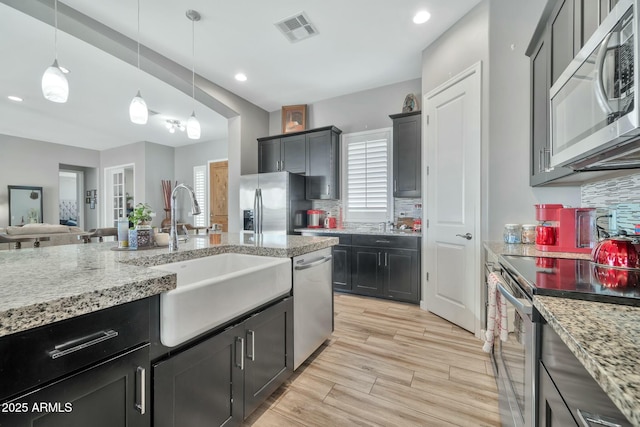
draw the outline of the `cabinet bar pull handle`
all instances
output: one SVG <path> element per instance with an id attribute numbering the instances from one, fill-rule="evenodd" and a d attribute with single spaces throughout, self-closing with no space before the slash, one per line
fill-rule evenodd
<path id="1" fill-rule="evenodd" d="M 538 167 L 538 173 L 542 173 L 543 172 L 543 168 L 542 164 L 543 162 L 544 150 L 542 149 L 539 150 Z"/>
<path id="2" fill-rule="evenodd" d="M 388 254 L 389 253 L 385 252 L 385 267 L 389 266 L 388 265 Z"/>
<path id="3" fill-rule="evenodd" d="M 397 192 L 397 179 L 394 179 L 394 192 Z"/>
<path id="4" fill-rule="evenodd" d="M 381 264 L 381 252 L 378 252 L 378 266 L 382 265 Z"/>
<path id="5" fill-rule="evenodd" d="M 238 367 L 242 370 L 244 370 L 244 338 L 239 337 L 235 337 L 236 349 L 236 364 L 235 362 L 236 367 Z M 238 344 L 240 344 L 240 363 L 237 362 L 238 358 L 237 356 L 238 352 Z"/>
<path id="6" fill-rule="evenodd" d="M 623 427 L 617 420 L 610 418 L 603 417 L 599 415 L 590 413 L 580 409 L 576 409 L 579 416 L 579 419 L 584 427 L 602 426 L 609 427 Z"/>
<path id="7" fill-rule="evenodd" d="M 255 359 L 255 331 L 251 330 L 248 330 L 247 333 L 250 337 L 250 342 L 248 337 L 247 340 L 248 338 L 247 347 L 247 357 L 252 361 L 256 360 Z M 249 342 L 251 345 L 251 354 L 249 351 Z"/>
<path id="8" fill-rule="evenodd" d="M 375 243 L 392 243 L 388 240 L 376 240 Z"/>
<path id="9" fill-rule="evenodd" d="M 111 330 L 102 331 L 61 344 L 55 346 L 54 350 L 47 352 L 52 359 L 56 359 L 97 344 L 106 340 L 114 338 L 118 336 L 118 332 Z"/>
<path id="10" fill-rule="evenodd" d="M 325 194 L 330 195 L 330 185 L 327 185 L 327 193 Z"/>
<path id="11" fill-rule="evenodd" d="M 135 407 L 143 416 L 146 412 L 146 369 L 138 366 L 136 371 L 137 379 L 136 383 L 138 384 L 139 390 L 139 400 L 135 403 Z"/>

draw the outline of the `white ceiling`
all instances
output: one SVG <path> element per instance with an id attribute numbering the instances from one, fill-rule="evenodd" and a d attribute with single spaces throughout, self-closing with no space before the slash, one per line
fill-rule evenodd
<path id="1" fill-rule="evenodd" d="M 197 10 L 203 18 L 195 24 L 195 69 L 197 74 L 269 111 L 279 110 L 282 105 L 304 104 L 421 77 L 421 51 L 481 0 L 269 0 L 214 1 L 210 0 L 140 0 L 140 43 L 191 70 L 191 22 L 184 16 L 187 9 Z M 149 141 L 171 146 L 193 143 L 184 133 L 169 134 L 163 124 L 167 118 L 186 121 L 192 110 L 192 102 L 189 96 L 124 62 L 65 33 L 58 32 L 58 58 L 61 65 L 69 68 L 70 98 L 67 104 L 54 104 L 43 99 L 40 90 L 40 76 L 53 60 L 53 31 L 51 26 L 0 3 L 0 55 L 7 66 L 0 68 L 0 133 L 101 150 L 138 141 Z M 66 5 L 135 40 L 136 36 L 136 0 L 91 1 L 87 0 L 60 0 Z M 274 23 L 304 10 L 319 32 L 317 36 L 292 44 L 275 28 Z M 224 139 L 227 134 L 226 119 L 205 106 L 198 103 L 196 113 L 203 127 L 201 141 Z M 146 126 L 134 125 L 128 121 L 128 105 L 139 86 L 150 109 L 158 112 Z M 415 25 L 410 19 L 420 9 L 427 9 L 433 17 L 425 25 Z M 248 81 L 241 83 L 233 79 L 237 72 L 246 73 Z M 22 104 L 9 101 L 7 95 L 24 97 Z"/>

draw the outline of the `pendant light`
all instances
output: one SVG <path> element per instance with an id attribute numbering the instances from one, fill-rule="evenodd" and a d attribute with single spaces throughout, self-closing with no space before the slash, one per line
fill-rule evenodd
<path id="1" fill-rule="evenodd" d="M 58 65 L 57 56 L 57 0 L 54 0 L 54 55 L 55 55 L 53 64 L 46 69 L 43 75 L 41 84 L 43 96 L 48 100 L 58 103 L 64 103 L 68 101 L 69 89 L 68 82 L 64 74 Z"/>
<path id="2" fill-rule="evenodd" d="M 189 118 L 186 125 L 187 131 L 187 135 L 189 139 L 200 139 L 201 133 L 201 129 L 200 124 L 195 115 L 195 37 L 194 30 L 195 22 L 200 20 L 200 14 L 194 10 L 187 10 L 186 15 L 188 19 L 192 21 L 192 95 L 193 109 L 192 114 Z"/>
<path id="3" fill-rule="evenodd" d="M 136 95 L 132 100 L 129 107 L 129 114 L 131 122 L 138 124 L 146 124 L 148 120 L 148 109 L 146 103 L 142 97 L 139 88 Z M 137 61 L 138 73 L 141 74 L 140 69 L 140 0 L 138 0 L 137 3 Z"/>

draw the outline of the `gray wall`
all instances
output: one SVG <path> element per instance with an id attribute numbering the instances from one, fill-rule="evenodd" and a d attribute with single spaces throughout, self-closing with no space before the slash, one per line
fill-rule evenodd
<path id="1" fill-rule="evenodd" d="M 207 166 L 209 161 L 216 161 L 227 160 L 228 155 L 227 140 L 217 140 L 215 141 L 208 141 L 176 148 L 175 151 L 175 179 L 180 183 L 186 183 L 193 186 L 193 168 L 196 166 Z M 179 200 L 178 209 L 178 217 L 180 221 L 187 222 L 191 222 L 192 218 L 187 215 L 190 210 L 190 202 L 185 192 L 182 192 L 176 199 Z M 207 206 L 201 206 L 202 211 L 202 215 L 208 215 Z"/>
<path id="2" fill-rule="evenodd" d="M 406 95 L 411 93 L 419 96 L 421 88 L 421 79 L 416 79 L 320 101 L 307 106 L 307 128 L 309 129 L 331 125 L 335 125 L 345 133 L 357 132 L 372 129 L 391 127 L 392 123 L 388 115 L 402 112 L 402 108 Z M 281 115 L 281 110 L 270 112 L 269 121 L 269 135 L 282 134 Z"/>
<path id="3" fill-rule="evenodd" d="M 164 204 L 161 181 L 164 179 L 171 179 L 174 175 L 174 148 L 167 146 L 149 142 L 145 142 L 145 173 L 144 177 L 145 187 L 144 199 L 142 201 L 148 204 L 156 215 L 152 221 L 152 226 L 160 227 L 161 221 L 165 218 L 164 209 Z"/>
<path id="4" fill-rule="evenodd" d="M 489 150 L 489 120 L 487 112 L 489 108 L 489 75 L 493 71 L 489 60 L 489 3 L 485 0 L 463 17 L 432 44 L 423 51 L 422 60 L 422 95 L 427 94 L 453 77 L 481 61 L 482 92 L 481 147 L 481 215 L 483 219 L 487 217 L 488 206 L 487 201 L 488 187 L 486 161 Z M 486 234 L 486 225 L 483 220 L 480 231 L 483 241 Z M 423 204 L 425 211 L 430 201 L 427 196 L 423 198 Z"/>
<path id="5" fill-rule="evenodd" d="M 58 189 L 59 164 L 83 166 L 90 168 L 98 168 L 101 154 L 97 151 L 4 135 L 0 135 L 0 227 L 6 227 L 8 223 L 8 200 L 7 185 L 27 185 L 43 187 L 43 220 L 48 223 L 56 224 L 59 222 Z"/>
<path id="6" fill-rule="evenodd" d="M 490 52 L 489 95 L 489 155 L 487 172 L 488 178 L 488 210 L 485 217 L 489 228 L 485 240 L 501 240 L 504 223 L 535 223 L 534 203 L 562 203 L 566 205 L 580 206 L 580 186 L 533 188 L 529 186 L 530 132 L 530 79 L 529 58 L 524 55 L 545 4 L 546 0 L 491 0 L 489 23 Z"/>

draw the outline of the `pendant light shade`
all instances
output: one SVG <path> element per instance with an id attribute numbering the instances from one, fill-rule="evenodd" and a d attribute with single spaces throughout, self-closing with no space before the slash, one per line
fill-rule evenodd
<path id="1" fill-rule="evenodd" d="M 69 93 L 69 87 L 68 82 L 64 74 L 58 64 L 57 57 L 57 0 L 54 0 L 54 63 L 46 69 L 43 75 L 41 84 L 43 96 L 48 100 L 58 103 L 63 103 L 67 102 Z"/>
<path id="2" fill-rule="evenodd" d="M 129 113 L 131 122 L 138 124 L 146 124 L 148 120 L 148 109 L 145 101 L 141 96 L 140 91 L 138 91 L 136 95 L 132 100 L 129 107 Z"/>
<path id="3" fill-rule="evenodd" d="M 199 122 L 195 116 L 195 112 L 192 112 L 192 114 L 189 118 L 187 122 L 187 135 L 189 139 L 199 139 L 201 135 L 201 128 Z"/>
<path id="4" fill-rule="evenodd" d="M 42 92 L 44 97 L 48 100 L 58 103 L 63 103 L 67 102 L 69 93 L 69 87 L 68 82 L 64 74 L 61 70 L 56 59 L 51 66 L 48 67 L 45 71 L 42 78 Z"/>

